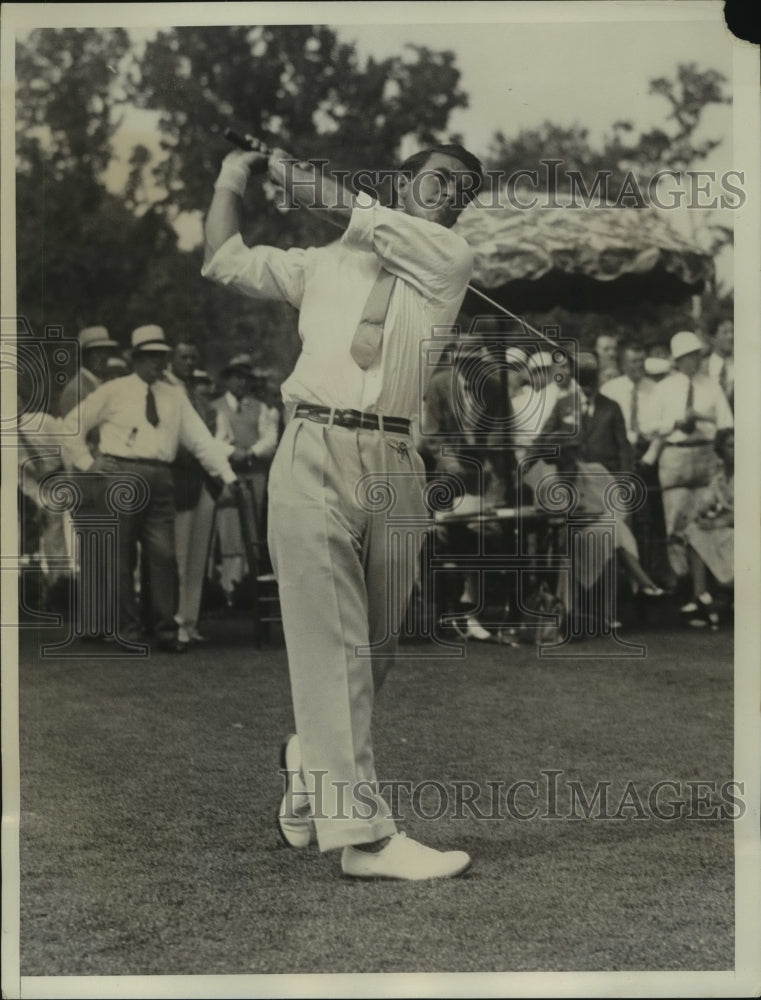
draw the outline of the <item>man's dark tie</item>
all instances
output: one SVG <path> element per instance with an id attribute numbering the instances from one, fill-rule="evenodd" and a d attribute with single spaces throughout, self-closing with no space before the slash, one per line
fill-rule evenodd
<path id="1" fill-rule="evenodd" d="M 351 356 L 362 370 L 367 369 L 375 358 L 381 346 L 384 323 L 396 276 L 382 267 L 368 297 L 350 349 Z"/>
<path id="2" fill-rule="evenodd" d="M 633 383 L 630 416 L 630 432 L 639 435 L 638 410 L 638 383 Z"/>
<path id="3" fill-rule="evenodd" d="M 694 407 L 694 383 L 692 378 L 690 378 L 688 388 L 686 404 L 686 411 L 689 413 Z"/>
<path id="4" fill-rule="evenodd" d="M 146 419 L 152 426 L 156 427 L 159 422 L 159 418 L 157 410 L 155 398 L 153 393 L 152 386 L 149 384 L 147 388 L 146 403 Z"/>

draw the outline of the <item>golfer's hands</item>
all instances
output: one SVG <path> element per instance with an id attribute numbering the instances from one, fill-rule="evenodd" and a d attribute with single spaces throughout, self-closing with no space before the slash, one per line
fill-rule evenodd
<path id="1" fill-rule="evenodd" d="M 268 162 L 268 154 L 258 149 L 250 152 L 236 149 L 229 152 L 223 160 L 215 186 L 215 190 L 227 190 L 242 197 L 245 193 L 249 177 L 253 173 L 266 173 Z M 250 141 L 255 142 L 252 137 L 246 136 Z"/>

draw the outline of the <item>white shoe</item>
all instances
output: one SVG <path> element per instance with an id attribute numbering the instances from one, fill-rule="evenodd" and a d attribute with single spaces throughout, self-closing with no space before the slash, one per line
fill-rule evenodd
<path id="1" fill-rule="evenodd" d="M 310 801 L 301 771 L 301 760 L 298 736 L 294 734 L 283 745 L 281 751 L 281 772 L 286 778 L 286 792 L 281 802 L 277 816 L 277 826 L 285 845 L 299 849 L 307 847 L 315 838 L 314 824 L 310 815 Z"/>
<path id="2" fill-rule="evenodd" d="M 476 639 L 480 641 L 488 641 L 491 637 L 490 633 L 480 624 L 476 618 L 472 616 L 468 616 L 466 620 L 466 634 L 468 637 Z"/>
<path id="3" fill-rule="evenodd" d="M 373 853 L 348 846 L 343 849 L 341 863 L 343 874 L 356 878 L 373 879 L 421 880 L 454 877 L 465 871 L 472 864 L 469 855 L 462 851 L 442 852 L 425 846 L 401 833 L 393 834 L 384 849 Z"/>

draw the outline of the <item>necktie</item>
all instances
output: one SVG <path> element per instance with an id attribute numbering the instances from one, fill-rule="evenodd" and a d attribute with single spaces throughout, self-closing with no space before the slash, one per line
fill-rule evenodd
<path id="1" fill-rule="evenodd" d="M 149 384 L 147 388 L 146 403 L 146 419 L 152 426 L 156 427 L 159 422 L 159 418 L 157 410 L 155 398 L 153 393 L 152 386 Z"/>
<path id="2" fill-rule="evenodd" d="M 630 416 L 630 432 L 634 435 L 639 435 L 638 414 L 638 396 L 639 390 L 638 383 L 633 383 Z"/>
<path id="3" fill-rule="evenodd" d="M 694 408 L 694 383 L 691 377 L 689 380 L 686 404 L 686 408 L 687 414 Z"/>
<path id="4" fill-rule="evenodd" d="M 350 349 L 351 356 L 361 369 L 367 369 L 375 358 L 380 348 L 386 314 L 395 279 L 394 275 L 382 267 L 368 297 Z"/>

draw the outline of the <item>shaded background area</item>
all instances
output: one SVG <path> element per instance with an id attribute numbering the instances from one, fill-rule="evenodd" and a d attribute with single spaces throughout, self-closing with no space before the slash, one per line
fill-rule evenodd
<path id="1" fill-rule="evenodd" d="M 126 349 L 132 328 L 150 322 L 162 324 L 170 339 L 195 338 L 214 376 L 225 358 L 245 351 L 284 378 L 299 352 L 295 313 L 289 307 L 237 297 L 201 279 L 200 226 L 221 160 L 229 148 L 221 133 L 227 125 L 351 173 L 391 170 L 416 147 L 466 138 L 457 129 L 471 119 L 479 137 L 473 150 L 502 181 L 536 171 L 541 204 L 564 203 L 574 191 L 590 191 L 604 174 L 610 202 L 632 235 L 621 246 L 653 257 L 645 272 L 625 267 L 614 282 L 581 259 L 601 211 L 505 211 L 509 230 L 495 242 L 508 271 L 497 284 L 480 270 L 491 240 L 478 223 L 471 234 L 477 258 L 476 283 L 535 326 L 556 325 L 587 348 L 601 330 L 665 345 L 676 329 L 712 326 L 718 314 L 732 312 L 732 284 L 715 280 L 714 263 L 731 255 L 733 212 L 725 208 L 658 212 L 665 227 L 682 220 L 678 244 L 654 237 L 646 218 L 648 181 L 661 170 L 674 171 L 664 203 L 695 201 L 691 170 L 709 168 L 717 178 L 699 204 L 724 203 L 722 165 L 731 141 L 729 47 L 721 23 L 713 25 L 685 25 L 701 46 L 702 62 L 665 55 L 658 23 L 629 26 L 625 39 L 603 24 L 591 32 L 582 24 L 547 25 L 541 37 L 521 26 L 533 46 L 526 67 L 511 24 L 491 25 L 488 52 L 500 37 L 515 60 L 484 64 L 481 73 L 506 95 L 500 103 L 485 108 L 469 92 L 461 64 L 478 25 L 409 26 L 416 41 L 396 44 L 398 24 L 370 33 L 352 25 L 251 25 L 145 28 L 38 28 L 19 36 L 16 49 L 16 186 L 18 310 L 37 339 L 52 325 L 72 339 L 81 327 L 103 323 Z M 283 247 L 325 244 L 336 232 L 307 213 L 278 212 L 272 192 L 253 183 L 246 197 L 245 239 Z M 642 64 L 620 66 L 616 81 L 590 83 L 565 39 L 583 40 L 586 64 L 639 39 Z M 574 262 L 555 252 L 551 269 L 529 275 L 513 255 L 537 250 L 546 257 L 569 222 L 562 215 L 580 217 Z M 548 65 L 578 97 L 571 112 L 559 97 L 551 117 L 517 115 L 547 83 Z M 656 117 L 638 121 L 645 97 Z M 484 309 L 465 302 L 469 315 Z M 518 203 L 528 203 L 517 184 Z M 644 58 L 655 47 L 661 58 Z M 55 409 L 55 384 L 48 405 Z"/>
<path id="2" fill-rule="evenodd" d="M 21 970 L 23 976 L 632 970 L 725 970 L 734 967 L 734 823 L 718 817 L 721 784 L 732 779 L 732 650 L 730 634 L 673 633 L 653 621 L 647 634 L 625 635 L 648 646 L 645 659 L 600 660 L 598 642 L 573 644 L 564 660 L 538 660 L 533 647 L 469 646 L 465 659 L 413 659 L 431 648 L 410 642 L 379 700 L 374 727 L 379 772 L 388 780 L 441 783 L 450 790 L 449 809 L 440 820 L 415 817 L 405 796 L 398 803 L 408 833 L 441 848 L 465 848 L 475 861 L 463 879 L 428 884 L 370 884 L 342 879 L 337 855 L 282 847 L 273 822 L 281 791 L 277 770 L 279 743 L 292 726 L 285 655 L 279 646 L 252 652 L 246 621 L 205 622 L 214 645 L 183 657 L 157 656 L 143 660 L 39 661 L 34 631 L 22 632 L 20 675 L 22 813 L 21 832 Z M 540 796 L 518 795 L 517 809 L 548 811 L 543 772 L 560 771 L 555 818 L 499 819 L 454 818 L 453 781 L 474 781 L 484 789 L 479 810 L 491 813 L 485 782 L 537 781 Z M 657 820 L 648 808 L 648 790 L 664 779 L 679 782 L 680 793 L 667 790 L 658 797 L 664 814 L 690 781 L 715 782 L 698 811 L 714 818 Z M 566 781 L 579 781 L 588 800 L 599 782 L 609 782 L 608 811 L 619 819 L 571 819 Z M 418 809 L 433 817 L 442 800 L 430 784 Z M 647 815 L 621 804 L 631 781 Z"/>

